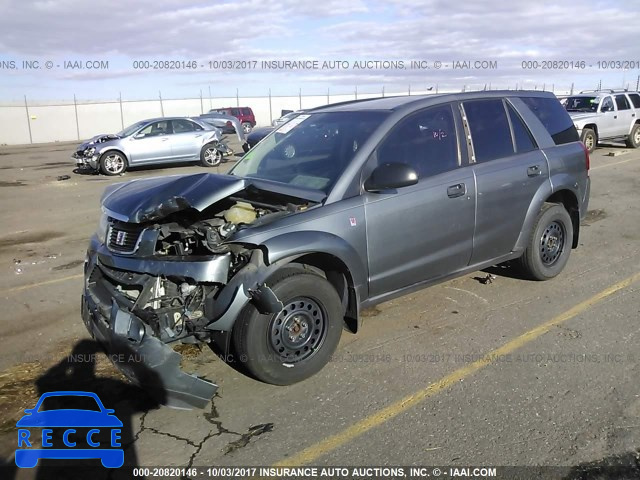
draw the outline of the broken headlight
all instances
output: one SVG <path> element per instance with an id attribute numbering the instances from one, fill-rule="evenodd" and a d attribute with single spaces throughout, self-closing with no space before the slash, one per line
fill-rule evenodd
<path id="1" fill-rule="evenodd" d="M 98 239 L 102 244 L 106 244 L 106 240 L 107 232 L 109 226 L 108 217 L 106 214 L 102 214 L 96 231 L 96 235 Z"/>
<path id="2" fill-rule="evenodd" d="M 93 147 L 86 149 L 84 152 L 84 156 L 87 157 L 92 157 L 94 154 L 96 150 L 96 148 L 94 147 Z"/>

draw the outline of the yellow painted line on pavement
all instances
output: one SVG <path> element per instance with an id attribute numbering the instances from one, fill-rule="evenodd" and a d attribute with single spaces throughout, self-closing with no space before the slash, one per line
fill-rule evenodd
<path id="1" fill-rule="evenodd" d="M 544 323 L 528 331 L 486 354 L 483 358 L 457 370 L 420 390 L 405 397 L 359 421 L 346 429 L 323 440 L 275 464 L 274 467 L 297 466 L 307 464 L 353 440 L 372 429 L 389 421 L 428 398 L 433 396 L 491 364 L 495 358 L 511 353 L 536 339 L 556 326 L 577 316 L 604 299 L 640 280 L 639 272 L 611 286 Z"/>
<path id="2" fill-rule="evenodd" d="M 12 293 L 29 289 L 52 284 L 58 283 L 75 279 L 83 278 L 83 274 L 76 274 L 68 276 L 36 283 L 29 284 L 15 287 L 8 288 L 0 291 L 0 296 L 8 293 Z"/>

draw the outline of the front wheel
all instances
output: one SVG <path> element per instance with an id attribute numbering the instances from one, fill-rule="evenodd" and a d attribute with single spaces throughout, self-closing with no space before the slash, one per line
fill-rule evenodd
<path id="1" fill-rule="evenodd" d="M 223 156 L 221 152 L 216 148 L 216 145 L 212 143 L 213 144 L 208 144 L 202 147 L 200 156 L 202 165 L 206 167 L 214 167 L 219 166 L 222 160 Z"/>
<path id="2" fill-rule="evenodd" d="M 587 149 L 589 153 L 592 153 L 595 149 L 597 145 L 597 137 L 595 131 L 586 127 L 582 132 L 581 140 Z"/>
<path id="3" fill-rule="evenodd" d="M 564 268 L 569 258 L 573 239 L 573 226 L 569 215 L 563 205 L 545 203 L 536 220 L 533 231 L 524 253 L 520 260 L 521 266 L 528 277 L 535 280 L 548 280 L 558 275 Z"/>
<path id="4" fill-rule="evenodd" d="M 338 345 L 341 335 L 343 320 L 341 301 L 334 287 L 323 277 L 296 269 L 287 269 L 276 273 L 269 283 L 273 291 L 282 302 L 284 306 L 280 312 L 266 315 L 260 314 L 253 305 L 248 305 L 237 320 L 233 332 L 234 345 L 237 359 L 258 379 L 268 383 L 279 385 L 289 385 L 311 377 L 325 366 Z"/>
<path id="5" fill-rule="evenodd" d="M 99 169 L 104 175 L 111 176 L 120 175 L 126 171 L 128 164 L 126 157 L 122 153 L 115 151 L 108 151 L 101 156 L 99 162 Z"/>
<path id="6" fill-rule="evenodd" d="M 633 148 L 640 148 L 640 124 L 635 124 L 632 129 L 629 136 L 628 137 L 625 142 L 628 147 Z"/>

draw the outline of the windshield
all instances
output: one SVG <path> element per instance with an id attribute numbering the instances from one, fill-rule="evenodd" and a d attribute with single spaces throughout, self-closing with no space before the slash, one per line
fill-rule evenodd
<path id="1" fill-rule="evenodd" d="M 279 127 L 245 155 L 230 173 L 234 175 L 271 180 L 328 192 L 340 175 L 372 133 L 388 115 L 388 112 L 372 111 L 361 111 L 357 112 L 342 112 L 302 114 Z"/>
<path id="2" fill-rule="evenodd" d="M 563 104 L 567 111 L 582 112 L 596 112 L 598 107 L 599 102 L 599 98 L 594 96 L 582 96 L 578 97 L 568 97 Z"/>
<path id="3" fill-rule="evenodd" d="M 139 122 L 132 125 L 117 133 L 116 135 L 120 137 L 126 137 L 131 135 L 137 131 L 140 128 L 148 122 Z"/>

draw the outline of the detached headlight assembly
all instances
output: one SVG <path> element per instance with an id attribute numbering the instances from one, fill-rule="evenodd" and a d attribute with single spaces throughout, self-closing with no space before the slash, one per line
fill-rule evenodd
<path id="1" fill-rule="evenodd" d="M 106 244 L 107 233 L 109 226 L 108 218 L 109 218 L 106 214 L 102 214 L 98 226 L 96 233 L 97 238 L 102 244 Z"/>

